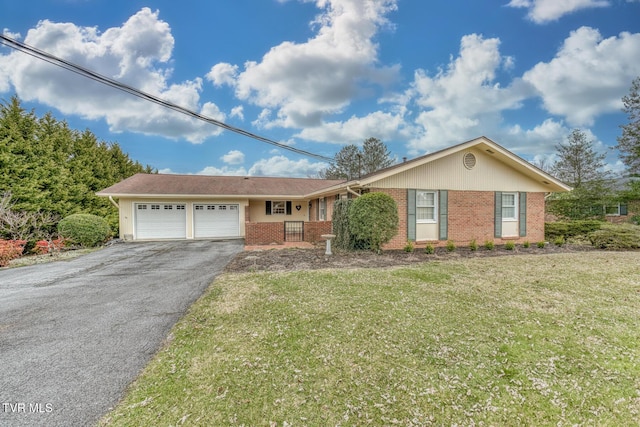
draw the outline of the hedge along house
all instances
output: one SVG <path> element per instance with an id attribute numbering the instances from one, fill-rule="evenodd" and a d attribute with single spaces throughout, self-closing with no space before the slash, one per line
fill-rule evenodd
<path id="1" fill-rule="evenodd" d="M 246 244 L 266 244 L 291 240 L 319 241 L 321 235 L 330 232 L 333 203 L 340 198 L 352 198 L 368 192 L 384 192 L 392 196 L 397 203 L 400 222 L 398 233 L 384 248 L 401 248 L 410 240 L 420 244 L 444 245 L 449 239 L 459 245 L 475 240 L 481 244 L 488 240 L 499 244 L 508 240 L 537 242 L 544 239 L 545 195 L 554 192 L 570 191 L 569 187 L 487 138 L 481 137 L 455 146 L 401 163 L 351 181 L 338 181 L 297 178 L 231 177 L 138 174 L 102 191 L 98 195 L 119 198 L 120 238 L 139 240 L 151 239 L 244 238 Z"/>

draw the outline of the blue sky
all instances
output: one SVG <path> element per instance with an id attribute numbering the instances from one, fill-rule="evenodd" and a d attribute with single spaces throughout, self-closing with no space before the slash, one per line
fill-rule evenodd
<path id="1" fill-rule="evenodd" d="M 557 146 L 573 128 L 584 129 L 616 173 L 624 171 L 612 146 L 628 118 L 619 110 L 634 78 L 640 75 L 640 0 L 467 0 L 447 1 L 383 0 L 278 0 L 154 1 L 122 0 L 44 0 L 27 2 L 1 1 L 0 28 L 8 36 L 215 119 L 296 148 L 331 157 L 343 146 L 375 137 L 385 142 L 396 158 L 413 157 L 484 135 L 530 161 L 552 163 Z M 0 98 L 7 100 L 16 93 L 25 107 L 41 114 L 50 111 L 76 129 L 93 131 L 101 140 L 118 143 L 134 159 L 166 173 L 225 175 L 314 176 L 326 163 L 232 133 L 116 91 L 0 45 Z"/>

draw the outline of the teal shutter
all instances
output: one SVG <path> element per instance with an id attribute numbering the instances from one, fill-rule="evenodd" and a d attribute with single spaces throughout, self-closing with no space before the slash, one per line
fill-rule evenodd
<path id="1" fill-rule="evenodd" d="M 439 236 L 440 240 L 448 240 L 448 190 L 441 190 L 438 192 L 439 198 Z"/>
<path id="2" fill-rule="evenodd" d="M 498 238 L 502 238 L 502 192 L 495 192 L 495 198 L 494 221 L 494 237 Z"/>
<path id="3" fill-rule="evenodd" d="M 527 193 L 522 191 L 519 195 L 519 236 L 524 238 L 527 234 L 527 229 L 526 225 L 527 217 Z"/>
<path id="4" fill-rule="evenodd" d="M 266 211 L 266 215 L 271 215 L 272 212 L 271 207 L 271 201 L 266 201 L 265 203 Z"/>
<path id="5" fill-rule="evenodd" d="M 407 239 L 412 241 L 416 240 L 416 189 L 408 189 L 407 192 Z"/>
<path id="6" fill-rule="evenodd" d="M 620 204 L 619 210 L 619 214 L 622 216 L 623 214 L 624 216 L 628 215 L 628 206 L 625 204 Z"/>

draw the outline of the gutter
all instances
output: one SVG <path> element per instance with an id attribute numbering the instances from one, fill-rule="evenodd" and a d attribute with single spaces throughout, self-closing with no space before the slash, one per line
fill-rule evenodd
<path id="1" fill-rule="evenodd" d="M 356 196 L 356 197 L 360 197 L 361 195 L 353 190 L 348 186 L 346 186 L 346 188 L 347 192 L 348 192 Z"/>
<path id="2" fill-rule="evenodd" d="M 108 196 L 109 201 L 118 209 L 120 209 L 120 207 L 117 202 L 116 203 L 112 196 Z"/>

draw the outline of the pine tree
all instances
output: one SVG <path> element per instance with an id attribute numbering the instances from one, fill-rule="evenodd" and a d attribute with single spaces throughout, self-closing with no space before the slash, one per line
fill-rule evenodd
<path id="1" fill-rule="evenodd" d="M 620 152 L 620 156 L 622 160 L 628 168 L 630 175 L 635 176 L 640 176 L 640 76 L 634 79 L 631 86 L 629 94 L 622 98 L 624 107 L 623 112 L 627 113 L 629 122 L 628 124 L 621 126 L 622 130 L 622 135 L 617 138 L 618 144 L 616 147 Z"/>
<path id="2" fill-rule="evenodd" d="M 593 141 L 588 139 L 587 135 L 579 129 L 574 129 L 568 137 L 566 143 L 557 145 L 558 159 L 550 169 L 551 174 L 574 188 L 571 192 L 556 194 L 549 204 L 548 211 L 562 217 L 572 219 L 580 219 L 603 215 L 603 209 L 611 195 L 610 180 L 610 172 L 605 169 L 605 154 L 599 154 L 593 148 Z"/>
<path id="3" fill-rule="evenodd" d="M 327 179 L 345 179 L 347 180 L 358 179 L 362 176 L 392 165 L 395 162 L 385 144 L 376 138 L 369 138 L 363 142 L 362 150 L 354 144 L 348 145 L 344 147 L 336 154 L 334 163 L 328 168 L 320 172 L 319 177 Z"/>

